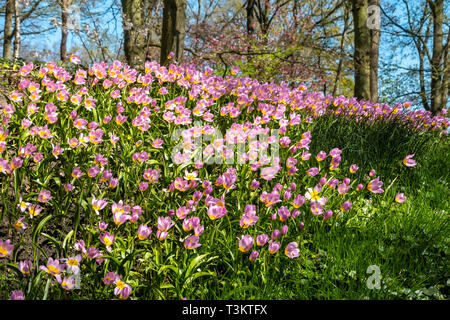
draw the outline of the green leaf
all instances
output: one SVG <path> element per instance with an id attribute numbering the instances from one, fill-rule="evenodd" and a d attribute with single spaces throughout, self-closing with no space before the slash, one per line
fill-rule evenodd
<path id="1" fill-rule="evenodd" d="M 123 260 L 120 265 L 120 268 L 124 268 L 124 266 L 126 262 L 131 260 L 133 257 L 139 253 L 144 251 L 144 249 L 138 249 L 140 250 L 136 250 L 132 252 L 128 255 Z"/>
<path id="2" fill-rule="evenodd" d="M 68 242 L 72 236 L 74 232 L 74 230 L 71 230 L 66 236 L 63 241 L 62 248 L 64 250 L 66 250 L 66 247 Z"/>
<path id="3" fill-rule="evenodd" d="M 209 254 L 209 253 L 201 255 L 200 255 L 195 258 L 191 261 L 185 274 L 185 278 L 188 278 L 191 274 L 193 269 L 200 265 L 206 258 Z"/>
<path id="4" fill-rule="evenodd" d="M 48 278 L 44 291 L 43 301 L 44 300 L 46 300 L 48 296 L 49 287 L 50 287 L 51 278 Z"/>
<path id="5" fill-rule="evenodd" d="M 53 179 L 58 186 L 61 187 L 61 179 L 58 177 L 54 177 Z"/>
<path id="6" fill-rule="evenodd" d="M 123 274 L 123 269 L 120 262 L 114 257 L 113 256 L 105 255 L 101 257 L 107 259 L 108 259 L 108 260 L 113 262 L 117 267 L 119 269 L 119 273 Z"/>
<path id="7" fill-rule="evenodd" d="M 200 277 L 207 276 L 215 276 L 216 274 L 215 272 L 211 271 L 201 271 L 203 272 L 198 272 L 194 274 L 187 279 L 186 280 L 184 284 L 184 286 L 189 285 L 191 282 Z"/>
<path id="8" fill-rule="evenodd" d="M 163 265 L 163 266 L 159 268 L 158 273 L 159 274 L 160 274 L 167 269 L 172 270 L 177 276 L 180 275 L 181 272 L 180 271 L 178 268 L 172 265 Z"/>
<path id="9" fill-rule="evenodd" d="M 160 165 L 161 163 L 159 161 L 152 159 L 148 160 L 145 162 L 145 163 L 149 165 Z"/>
<path id="10" fill-rule="evenodd" d="M 33 231 L 32 235 L 33 243 L 35 246 L 39 246 L 37 244 L 37 239 L 38 235 L 41 231 L 47 222 L 54 217 L 51 215 L 47 215 L 49 216 L 44 217 L 40 222 L 35 228 Z"/>
<path id="11" fill-rule="evenodd" d="M 51 241 L 60 252 L 61 250 L 61 248 L 60 241 L 46 233 L 41 233 L 41 235 L 45 237 Z"/>
<path id="12" fill-rule="evenodd" d="M 40 270 L 36 276 L 31 281 L 30 279 L 28 290 L 26 295 L 27 299 L 35 298 L 36 296 L 36 294 L 32 294 L 34 290 L 41 282 L 42 275 L 46 272 L 42 270 Z"/>

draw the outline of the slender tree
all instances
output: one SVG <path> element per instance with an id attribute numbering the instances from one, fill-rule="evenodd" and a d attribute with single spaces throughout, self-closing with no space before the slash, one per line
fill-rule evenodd
<path id="1" fill-rule="evenodd" d="M 369 0 L 369 7 L 371 10 L 374 20 L 371 25 L 370 32 L 370 100 L 373 102 L 378 102 L 378 73 L 379 57 L 380 35 L 380 0 Z"/>
<path id="2" fill-rule="evenodd" d="M 418 66 L 401 66 L 402 69 L 407 71 L 408 77 L 403 81 L 412 83 L 408 88 L 409 92 L 399 92 L 394 89 L 398 98 L 408 96 L 421 102 L 425 109 L 435 114 L 447 106 L 449 90 L 449 68 L 448 53 L 450 41 L 450 29 L 444 15 L 444 0 L 424 0 L 412 3 L 406 0 L 401 0 L 401 16 L 392 14 L 382 6 L 381 11 L 387 19 L 383 26 L 394 45 L 402 48 L 402 52 L 410 42 L 414 45 L 418 58 Z"/>
<path id="3" fill-rule="evenodd" d="M 186 12 L 185 14 L 186 6 L 186 0 L 164 0 L 162 31 L 161 42 L 161 54 L 160 61 L 161 65 L 166 65 L 168 62 L 168 57 L 171 52 L 174 52 L 174 57 L 177 62 L 181 62 L 183 57 L 185 30 Z"/>
<path id="4" fill-rule="evenodd" d="M 368 13 L 368 4 L 367 0 L 352 0 L 352 9 L 354 25 L 354 65 L 355 71 L 354 96 L 359 99 L 364 100 L 368 100 L 371 98 L 370 91 L 370 37 L 369 28 L 367 27 Z"/>
<path id="5" fill-rule="evenodd" d="M 145 25 L 145 19 L 144 0 L 122 0 L 123 23 L 124 37 L 124 51 L 127 62 L 130 66 L 135 67 L 141 65 L 145 62 L 146 44 L 146 37 L 147 33 L 144 31 Z"/>
<path id="6" fill-rule="evenodd" d="M 67 55 L 67 46 L 68 30 L 69 14 L 70 16 L 69 9 L 69 8 L 72 4 L 72 0 L 59 0 L 58 2 L 61 8 L 61 32 L 60 53 L 60 58 L 63 62 L 67 62 L 69 57 Z"/>
<path id="7" fill-rule="evenodd" d="M 247 0 L 246 3 L 246 22 L 247 32 L 250 36 L 251 35 L 255 33 L 255 27 L 254 29 L 255 23 L 255 0 Z"/>
<path id="8" fill-rule="evenodd" d="M 12 46 L 11 47 L 13 35 L 12 24 L 14 13 L 15 0 L 6 0 L 5 13 L 4 30 L 3 53 L 3 57 L 6 59 L 11 59 L 12 57 L 12 50 L 11 52 Z"/>
<path id="9" fill-rule="evenodd" d="M 15 23 L 14 32 L 14 44 L 13 57 L 14 59 L 18 59 L 20 55 L 21 34 L 21 8 L 19 2 L 19 0 L 14 0 L 14 19 Z"/>
<path id="10" fill-rule="evenodd" d="M 444 0 L 427 0 L 429 6 L 431 10 L 433 25 L 433 44 L 432 57 L 430 62 L 431 66 L 431 102 L 430 111 L 435 114 L 445 107 L 447 89 L 443 86 L 449 81 L 445 79 L 449 72 L 445 72 L 444 65 L 444 56 L 448 55 L 444 51 L 444 46 L 443 41 L 444 37 L 443 32 L 444 4 Z"/>

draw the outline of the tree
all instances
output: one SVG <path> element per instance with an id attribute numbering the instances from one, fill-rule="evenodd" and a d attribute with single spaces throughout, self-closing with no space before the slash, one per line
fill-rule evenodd
<path id="1" fill-rule="evenodd" d="M 367 0 L 352 0 L 352 9 L 354 25 L 354 63 L 355 73 L 354 96 L 359 99 L 364 100 L 368 100 L 371 98 L 370 89 L 370 34 L 367 26 L 368 14 L 368 4 Z"/>
<path id="2" fill-rule="evenodd" d="M 370 32 L 370 100 L 373 102 L 378 102 L 378 64 L 380 40 L 380 7 L 379 9 L 380 1 L 378 0 L 369 0 L 369 8 L 373 15 L 374 20 L 371 25 Z"/>
<path id="3" fill-rule="evenodd" d="M 246 3 L 246 14 L 247 14 L 246 18 L 247 20 L 246 21 L 247 33 L 250 35 L 254 34 L 255 30 L 255 11 L 254 13 L 255 7 L 255 0 L 247 0 Z"/>
<path id="4" fill-rule="evenodd" d="M 234 65 L 239 65 L 242 76 L 249 76 L 263 82 L 285 83 L 291 86 L 297 86 L 302 83 L 312 90 L 322 90 L 326 96 L 334 89 L 329 84 L 335 81 L 337 64 L 341 61 L 340 81 L 341 85 L 336 88 L 336 93 L 347 94 L 349 89 L 353 90 L 353 80 L 348 76 L 353 74 L 350 64 L 352 60 L 349 51 L 350 42 L 353 38 L 348 24 L 340 51 L 342 23 L 347 1 L 325 0 L 312 1 L 308 0 L 253 0 L 254 6 L 250 0 L 198 0 L 204 9 L 197 12 L 198 6 L 188 6 L 187 53 L 185 59 L 199 66 L 210 66 L 225 74 Z"/>
<path id="5" fill-rule="evenodd" d="M 443 32 L 444 4 L 444 0 L 426 0 L 429 6 L 432 14 L 433 26 L 433 46 L 432 57 L 430 62 L 431 66 L 431 103 L 430 110 L 434 115 L 445 107 L 447 99 L 447 88 L 444 86 L 448 85 L 448 73 L 445 69 L 446 65 L 448 68 L 448 60 L 443 58 L 447 57 L 448 51 L 448 36 L 447 39 L 447 43 L 444 47 L 443 41 L 444 37 Z"/>
<path id="6" fill-rule="evenodd" d="M 13 34 L 12 25 L 13 18 L 14 12 L 15 0 L 6 0 L 5 11 L 4 33 L 3 50 L 3 58 L 7 59 L 11 59 L 12 57 L 11 47 Z"/>
<path id="7" fill-rule="evenodd" d="M 160 61 L 161 65 L 166 65 L 168 62 L 168 55 L 173 51 L 175 60 L 180 63 L 183 59 L 186 13 L 186 0 L 164 0 L 163 19 L 161 41 L 161 52 Z"/>
<path id="8" fill-rule="evenodd" d="M 41 24 L 35 22 L 38 18 L 47 19 L 46 12 L 50 6 L 49 4 L 47 7 L 40 5 L 44 2 L 40 0 L 28 1 L 30 0 L 5 0 L 5 7 L 4 31 L 3 44 L 3 57 L 9 59 L 13 58 L 17 59 L 21 54 L 21 44 L 22 36 L 27 35 L 35 35 L 54 29 L 50 28 L 47 29 L 43 28 Z M 12 52 L 12 45 L 14 45 Z M 13 20 L 14 22 L 14 29 L 13 26 Z"/>
<path id="9" fill-rule="evenodd" d="M 147 32 L 145 32 L 145 5 L 144 0 L 122 0 L 123 21 L 124 39 L 124 50 L 126 59 L 128 64 L 133 67 L 136 67 L 144 64 L 146 57 L 146 38 Z"/>
<path id="10" fill-rule="evenodd" d="M 60 57 L 61 61 L 66 62 L 68 61 L 67 50 L 68 25 L 69 19 L 69 8 L 72 4 L 72 0 L 59 0 L 58 3 L 60 5 L 61 9 L 61 32 L 60 53 Z"/>
<path id="11" fill-rule="evenodd" d="M 389 41 L 394 49 L 397 45 L 401 50 L 400 54 L 403 58 L 407 55 L 409 46 L 413 47 L 417 65 L 404 65 L 400 61 L 392 62 L 386 67 L 390 69 L 403 70 L 405 75 L 402 81 L 408 83 L 406 90 L 392 88 L 395 95 L 391 100 L 408 97 L 408 99 L 421 103 L 426 110 L 436 114 L 448 106 L 449 74 L 448 50 L 450 41 L 450 28 L 443 0 L 423 0 L 412 3 L 407 0 L 403 0 L 397 4 L 398 13 L 388 6 L 381 6 L 382 15 L 387 18 L 383 28 L 390 37 Z M 399 56 L 392 48 L 392 57 Z M 400 87 L 394 82 L 393 86 Z M 407 61 L 412 59 L 402 59 Z"/>

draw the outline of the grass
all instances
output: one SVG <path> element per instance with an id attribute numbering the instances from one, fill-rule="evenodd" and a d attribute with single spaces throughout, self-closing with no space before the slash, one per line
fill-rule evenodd
<path id="1" fill-rule="evenodd" d="M 448 257 L 450 252 L 449 202 L 444 199 L 450 199 L 449 181 L 450 165 L 447 159 L 449 152 L 449 138 L 415 135 L 407 130 L 385 126 L 360 126 L 348 120 L 320 118 L 312 131 L 313 141 L 320 145 L 311 145 L 311 153 L 338 147 L 343 150 L 343 158 L 358 164 L 360 174 L 375 168 L 385 182 L 385 190 L 392 181 L 397 181 L 376 204 L 364 199 L 363 211 L 340 217 L 331 228 L 318 221 L 305 234 L 301 246 L 302 258 L 294 264 L 272 264 L 265 276 L 256 273 L 257 267 L 240 272 L 229 272 L 221 277 L 222 281 L 211 279 L 201 285 L 211 289 L 200 296 L 206 299 L 448 299 L 450 274 Z M 369 266 L 378 266 L 380 271 L 380 289 L 369 289 L 366 282 L 373 273 L 368 271 Z M 396 171 L 392 163 L 399 162 L 408 154 L 416 153 L 418 165 L 414 170 L 398 164 Z M 409 198 L 402 205 L 392 201 L 398 192 L 403 192 Z M 334 121 L 333 130 L 327 129 L 324 121 Z"/>

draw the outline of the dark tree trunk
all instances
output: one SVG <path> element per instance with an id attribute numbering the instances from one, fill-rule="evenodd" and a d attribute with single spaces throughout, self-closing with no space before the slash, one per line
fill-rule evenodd
<path id="1" fill-rule="evenodd" d="M 185 27 L 185 18 L 186 0 L 164 0 L 163 21 L 162 27 L 161 48 L 161 54 L 160 61 L 161 65 L 166 65 L 169 63 L 168 56 L 172 51 L 174 54 L 174 59 L 180 64 L 182 61 L 184 47 Z"/>
<path id="2" fill-rule="evenodd" d="M 254 13 L 255 7 L 255 0 L 247 0 L 247 4 L 246 8 L 247 16 L 246 24 L 248 36 L 254 34 L 255 30 L 254 28 L 255 20 L 255 11 Z"/>
<path id="3" fill-rule="evenodd" d="M 354 95 L 357 99 L 364 100 L 370 100 L 370 37 L 369 30 L 367 26 L 368 13 L 367 10 L 368 5 L 367 0 L 352 0 L 352 8 L 354 24 L 354 64 L 355 72 Z"/>
<path id="4" fill-rule="evenodd" d="M 68 27 L 69 14 L 68 10 L 71 4 L 72 0 L 61 0 L 60 4 L 61 8 L 61 19 L 62 23 L 61 28 L 61 32 L 60 53 L 60 57 L 61 61 L 66 62 L 68 61 L 67 50 Z"/>
<path id="5" fill-rule="evenodd" d="M 4 32 L 3 53 L 3 58 L 7 59 L 11 59 L 12 57 L 12 53 L 11 48 L 13 33 L 12 27 L 12 23 L 14 12 L 14 8 L 15 0 L 6 0 L 5 13 Z"/>
<path id="6" fill-rule="evenodd" d="M 146 57 L 146 38 L 147 32 L 143 32 L 144 26 L 144 0 L 122 0 L 122 10 L 125 17 L 123 20 L 124 38 L 124 50 L 127 62 L 132 67 L 136 67 L 144 64 Z"/>
<path id="7" fill-rule="evenodd" d="M 431 63 L 431 112 L 435 114 L 444 108 L 442 91 L 444 90 L 443 86 L 445 75 L 445 71 L 443 68 L 444 49 L 443 42 L 443 28 L 442 28 L 444 13 L 444 4 L 443 0 L 428 0 L 432 15 L 433 21 L 433 49 Z"/>

